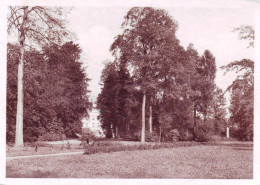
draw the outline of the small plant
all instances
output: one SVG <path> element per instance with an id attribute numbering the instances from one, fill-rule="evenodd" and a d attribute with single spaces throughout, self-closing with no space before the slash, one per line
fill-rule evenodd
<path id="1" fill-rule="evenodd" d="M 159 144 L 155 144 L 153 147 L 153 149 L 158 149 L 159 148 Z"/>
<path id="2" fill-rule="evenodd" d="M 67 149 L 71 149 L 71 145 L 68 140 L 67 145 Z"/>

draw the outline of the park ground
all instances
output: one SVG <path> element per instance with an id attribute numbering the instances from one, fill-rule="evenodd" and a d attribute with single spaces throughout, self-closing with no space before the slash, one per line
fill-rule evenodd
<path id="1" fill-rule="evenodd" d="M 81 154 L 26 158 L 18 159 L 8 159 L 8 157 L 20 155 L 29 155 L 30 149 L 25 147 L 24 152 L 17 153 L 13 150 L 7 151 L 6 174 L 6 178 L 195 178 L 218 179 L 253 179 L 253 143 L 236 142 L 232 143 L 211 144 L 170 148 L 165 148 L 153 150 L 146 150 L 126 151 L 107 153 L 98 153 L 90 155 L 85 155 Z M 58 153 L 62 150 L 57 148 L 48 149 L 46 147 L 35 154 Z M 67 152 L 72 152 L 83 151 L 82 149 L 73 147 L 69 150 L 63 149 Z"/>

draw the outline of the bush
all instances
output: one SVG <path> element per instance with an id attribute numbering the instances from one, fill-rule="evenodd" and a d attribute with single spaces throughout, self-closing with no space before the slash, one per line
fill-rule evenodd
<path id="1" fill-rule="evenodd" d="M 108 144 L 104 146 L 91 145 L 87 145 L 87 146 L 85 149 L 84 155 L 85 154 L 91 154 L 103 152 L 103 153 L 107 153 L 121 151 L 125 151 L 142 150 L 158 149 L 163 148 L 171 148 L 177 146 L 175 142 L 175 144 L 166 143 L 146 144 L 127 145 L 124 145 L 117 143 L 116 146 L 114 142 L 113 144 Z"/>
<path id="2" fill-rule="evenodd" d="M 193 136 L 192 132 L 187 129 L 188 130 L 180 130 L 180 134 L 179 139 L 181 141 L 189 141 L 193 140 L 194 136 Z"/>
<path id="3" fill-rule="evenodd" d="M 139 132 L 135 132 L 131 134 L 124 135 L 122 138 L 123 140 L 128 141 L 140 141 L 141 139 L 141 131 L 137 131 Z M 155 132 L 152 133 L 152 134 L 148 131 L 146 131 L 145 134 L 145 141 L 148 142 L 159 142 L 160 140 L 160 139 L 159 135 Z"/>
<path id="4" fill-rule="evenodd" d="M 207 125 L 205 125 L 201 126 L 195 127 L 194 134 L 195 136 L 194 137 L 195 141 L 202 142 L 206 142 L 210 140 L 210 135 L 209 131 L 206 126 Z"/>
<path id="5" fill-rule="evenodd" d="M 233 128 L 230 129 L 230 136 L 239 140 L 244 141 L 253 141 L 253 124 L 251 124 L 246 128 L 241 128 L 237 129 Z"/>
<path id="6" fill-rule="evenodd" d="M 38 137 L 38 141 L 57 141 L 66 139 L 65 135 L 63 134 L 51 133 L 47 133 Z"/>
<path id="7" fill-rule="evenodd" d="M 249 141 L 253 141 L 253 137 L 254 133 L 253 128 L 253 124 L 250 124 L 247 128 L 245 132 L 245 140 Z"/>
<path id="8" fill-rule="evenodd" d="M 164 132 L 164 140 L 167 141 L 174 142 L 178 141 L 180 137 L 180 133 L 178 129 L 171 129 L 170 131 L 166 132 Z"/>

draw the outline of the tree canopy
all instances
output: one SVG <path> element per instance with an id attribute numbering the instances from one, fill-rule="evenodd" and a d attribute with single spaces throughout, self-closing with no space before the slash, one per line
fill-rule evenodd
<path id="1" fill-rule="evenodd" d="M 79 57 L 81 50 L 78 45 L 71 42 L 68 42 L 61 46 L 55 45 L 44 47 L 43 51 L 40 53 L 36 51 L 29 51 L 25 53 L 24 88 L 24 137 L 25 141 L 46 140 L 54 140 L 61 139 L 62 135 L 66 135 L 68 137 L 72 137 L 81 132 L 81 119 L 86 116 L 88 116 L 88 111 L 91 107 L 91 104 L 88 99 L 88 95 L 89 91 L 87 89 L 89 80 L 87 77 Z M 14 141 L 15 116 L 17 97 L 17 69 L 18 64 L 19 46 L 8 44 L 7 62 L 8 66 L 7 70 L 8 74 L 7 81 L 7 141 Z"/>
<path id="2" fill-rule="evenodd" d="M 19 52 L 18 59 L 17 88 L 17 104 L 16 123 L 15 146 L 23 146 L 23 131 L 24 109 L 24 70 L 25 52 L 27 47 L 34 50 L 40 50 L 44 45 L 52 43 L 60 44 L 63 39 L 67 36 L 69 32 L 65 28 L 65 19 L 63 19 L 64 12 L 62 8 L 57 7 L 53 8 L 49 7 L 33 6 L 35 7 L 23 6 L 9 6 L 8 11 L 8 15 L 7 19 L 8 23 L 8 28 L 7 30 L 10 36 L 13 32 L 18 37 L 17 41 L 18 41 Z"/>
<path id="3" fill-rule="evenodd" d="M 115 103 L 121 88 L 126 92 L 127 96 L 122 96 L 117 101 L 123 104 L 120 108 L 134 106 L 140 113 L 134 113 L 130 111 L 122 111 L 121 116 L 130 119 L 127 121 L 120 121 L 120 124 L 127 124 L 134 117 L 142 115 L 142 124 L 140 124 L 142 129 L 141 142 L 146 138 L 145 133 L 147 123 L 149 114 L 149 122 L 153 122 L 152 128 L 162 138 L 164 133 L 176 128 L 184 130 L 186 132 L 192 132 L 195 125 L 194 120 L 198 119 L 200 123 L 202 119 L 197 115 L 204 115 L 204 123 L 208 116 L 214 90 L 216 86 L 214 81 L 216 73 L 216 68 L 215 59 L 212 53 L 207 49 L 201 57 L 191 45 L 185 50 L 180 44 L 176 36 L 176 32 L 178 27 L 177 23 L 165 10 L 148 7 L 134 7 L 128 11 L 121 26 L 124 32 L 117 36 L 110 49 L 116 60 L 108 65 L 115 66 L 111 75 L 118 79 L 112 81 L 108 78 L 102 78 L 104 85 L 99 100 L 99 107 L 106 109 L 101 97 L 111 97 Z M 112 88 L 106 88 L 105 82 L 113 86 L 113 92 L 105 93 L 105 89 L 112 90 Z M 140 94 L 137 99 L 132 93 Z M 106 111 L 119 115 L 110 109 Z M 107 67 L 102 73 L 107 73 Z M 135 124 L 136 130 L 139 124 Z M 130 104 L 137 101 L 137 104 Z M 143 95 L 142 101 L 140 95 Z M 149 113 L 145 110 L 149 109 Z"/>

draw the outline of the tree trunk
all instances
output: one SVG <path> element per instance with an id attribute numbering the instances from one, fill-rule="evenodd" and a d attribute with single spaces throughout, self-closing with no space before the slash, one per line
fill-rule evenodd
<path id="1" fill-rule="evenodd" d="M 144 143 L 145 141 L 145 110 L 146 98 L 146 94 L 145 91 L 143 95 L 142 110 L 142 127 L 141 138 L 141 142 Z"/>
<path id="2" fill-rule="evenodd" d="M 227 127 L 226 130 L 226 138 L 229 138 L 229 127 Z"/>
<path id="3" fill-rule="evenodd" d="M 23 20 L 21 27 L 20 26 L 19 41 L 20 49 L 19 54 L 18 73 L 18 79 L 17 100 L 17 105 L 16 124 L 16 129 L 15 144 L 16 148 L 18 146 L 23 146 L 24 142 L 23 141 L 23 72 L 24 60 L 24 56 L 25 48 L 24 50 L 25 40 L 25 26 L 27 18 L 28 11 L 28 7 L 25 7 L 24 11 Z"/>
<path id="4" fill-rule="evenodd" d="M 149 129 L 151 130 L 149 130 L 152 135 L 152 106 L 150 106 L 150 110 L 149 108 L 150 112 L 149 119 Z"/>
<path id="5" fill-rule="evenodd" d="M 160 126 L 160 135 L 159 133 L 160 137 L 160 142 L 162 142 L 162 126 Z"/>
<path id="6" fill-rule="evenodd" d="M 194 103 L 194 128 L 196 125 L 196 105 Z"/>
<path id="7" fill-rule="evenodd" d="M 203 121 L 205 125 L 207 118 L 207 107 L 205 110 L 204 116 L 204 120 Z"/>
<path id="8" fill-rule="evenodd" d="M 112 130 L 113 136 L 113 138 L 116 138 L 116 127 L 114 123 L 113 126 Z"/>
<path id="9" fill-rule="evenodd" d="M 118 125 L 116 125 L 115 132 L 115 137 L 118 138 Z"/>

